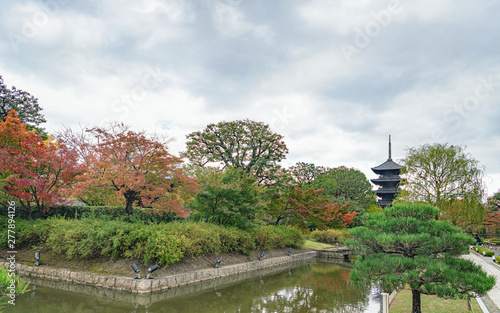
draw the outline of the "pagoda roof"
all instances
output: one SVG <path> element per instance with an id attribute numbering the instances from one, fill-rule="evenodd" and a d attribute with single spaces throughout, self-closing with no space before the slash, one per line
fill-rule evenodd
<path id="1" fill-rule="evenodd" d="M 374 179 L 371 179 L 372 182 L 375 183 L 394 182 L 399 182 L 405 180 L 398 176 L 385 176 Z"/>
<path id="2" fill-rule="evenodd" d="M 383 188 L 379 189 L 372 191 L 378 195 L 379 194 L 387 194 L 398 193 L 399 190 L 397 189 L 396 189 Z"/>
<path id="3" fill-rule="evenodd" d="M 403 167 L 393 161 L 392 159 L 389 159 L 380 165 L 372 168 L 372 172 L 373 170 L 376 174 L 377 172 L 378 171 L 384 171 L 399 170 Z"/>

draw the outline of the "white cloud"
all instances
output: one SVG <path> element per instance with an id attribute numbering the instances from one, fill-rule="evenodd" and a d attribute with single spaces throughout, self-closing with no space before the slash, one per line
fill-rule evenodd
<path id="1" fill-rule="evenodd" d="M 494 91 L 476 107 L 463 113 L 464 101 L 475 94 L 479 76 L 497 75 L 500 68 L 498 57 L 500 50 L 497 15 L 498 9 L 491 0 L 484 3 L 440 1 L 337 1 L 315 0 L 297 2 L 220 0 L 212 2 L 146 0 L 142 1 L 90 1 L 83 6 L 80 2 L 66 1 L 47 13 L 48 19 L 43 21 L 41 1 L 8 2 L 0 13 L 0 31 L 7 35 L 0 39 L 0 73 L 8 85 L 14 85 L 38 97 L 50 129 L 81 124 L 97 124 L 108 119 L 122 121 L 135 128 L 161 132 L 177 138 L 171 147 L 175 152 L 184 150 L 185 134 L 204 128 L 209 123 L 248 118 L 270 124 L 273 130 L 284 135 L 290 152 L 284 164 L 289 165 L 301 161 L 328 166 L 344 165 L 359 168 L 370 178 L 375 177 L 370 168 L 387 160 L 387 135 L 392 134 L 394 159 L 403 158 L 405 147 L 434 141 L 433 132 L 441 129 L 450 143 L 468 145 L 473 156 L 486 166 L 490 189 L 498 189 L 500 182 L 500 168 L 497 164 L 500 109 L 500 77 L 494 76 Z M 365 32 L 375 22 L 379 23 L 380 33 L 369 37 L 370 43 L 353 55 L 350 63 L 340 48 L 341 43 L 355 45 L 357 30 Z M 34 16 L 39 18 L 36 33 L 23 37 L 15 51 L 7 34 L 21 35 Z M 391 3 L 399 4 L 398 13 L 387 16 Z M 147 74 L 157 72 L 158 81 Z"/>

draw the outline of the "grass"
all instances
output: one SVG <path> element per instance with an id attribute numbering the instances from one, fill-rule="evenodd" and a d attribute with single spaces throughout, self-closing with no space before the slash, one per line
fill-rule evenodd
<path id="1" fill-rule="evenodd" d="M 459 299 L 452 300 L 450 299 L 443 299 L 436 296 L 421 295 L 421 301 L 422 313 L 448 313 L 475 312 L 477 313 L 482 312 L 479 305 L 475 299 L 471 299 L 471 304 L 473 311 L 468 310 L 467 300 Z M 412 311 L 412 294 L 410 290 L 405 288 L 399 292 L 390 307 L 390 313 L 407 313 Z"/>
<path id="2" fill-rule="evenodd" d="M 326 249 L 330 249 L 335 247 L 334 245 L 323 243 L 318 242 L 310 240 L 306 240 L 304 244 L 300 247 L 302 248 L 309 249 L 321 250 Z"/>

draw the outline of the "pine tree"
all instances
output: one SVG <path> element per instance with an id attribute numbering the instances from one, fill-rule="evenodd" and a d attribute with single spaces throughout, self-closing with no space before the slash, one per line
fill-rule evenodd
<path id="1" fill-rule="evenodd" d="M 435 295 L 444 298 L 469 298 L 475 294 L 483 295 L 495 285 L 495 278 L 486 274 L 481 268 L 470 261 L 460 258 L 461 255 L 469 253 L 469 245 L 473 243 L 473 238 L 466 234 L 459 228 L 452 225 L 447 221 L 441 221 L 435 220 L 440 210 L 432 206 L 410 203 L 401 203 L 388 208 L 382 213 L 369 213 L 364 216 L 364 225 L 351 230 L 352 239 L 346 242 L 348 246 L 360 254 L 351 273 L 352 280 L 361 285 L 369 285 L 373 283 L 379 283 L 384 290 L 393 290 L 404 287 L 408 283 L 412 293 L 412 313 L 421 313 L 420 294 Z"/>

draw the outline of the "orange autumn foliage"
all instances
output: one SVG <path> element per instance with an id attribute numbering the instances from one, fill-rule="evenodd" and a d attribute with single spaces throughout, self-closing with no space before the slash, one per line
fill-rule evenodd
<path id="1" fill-rule="evenodd" d="M 68 131 L 63 137 L 80 151 L 81 162 L 87 167 L 85 173 L 80 177 L 81 181 L 75 185 L 72 196 L 77 198 L 90 190 L 105 192 L 112 191 L 125 207 L 128 214 L 133 214 L 133 206 L 154 208 L 154 212 L 161 214 L 171 211 L 176 213 L 181 217 L 187 216 L 190 212 L 183 205 L 198 191 L 198 184 L 196 180 L 187 176 L 181 167 L 181 159 L 170 154 L 167 148 L 168 141 L 156 135 L 149 136 L 144 132 L 131 131 L 128 127 L 122 124 L 112 124 L 108 129 L 97 127 L 85 130 L 86 136 L 77 136 Z"/>
<path id="2" fill-rule="evenodd" d="M 34 131 L 28 131 L 25 124 L 20 121 L 15 110 L 11 110 L 5 121 L 0 122 L 0 174 L 7 176 L 4 188 L 9 195 L 16 197 L 30 220 L 32 208 L 36 208 L 38 217 L 41 217 L 42 213 L 48 206 L 63 203 L 61 196 L 61 191 L 69 187 L 81 169 L 77 164 L 77 154 L 67 146 L 51 140 L 44 142 L 38 133 Z"/>

